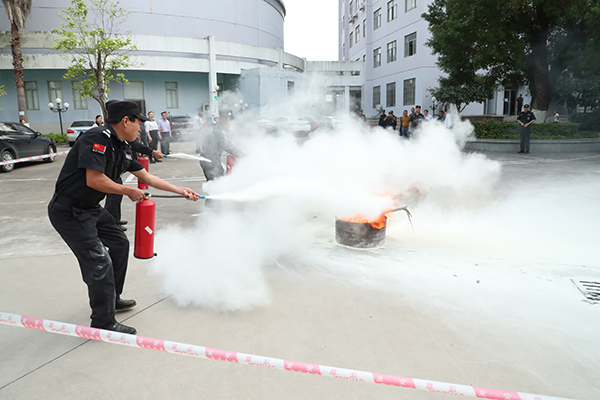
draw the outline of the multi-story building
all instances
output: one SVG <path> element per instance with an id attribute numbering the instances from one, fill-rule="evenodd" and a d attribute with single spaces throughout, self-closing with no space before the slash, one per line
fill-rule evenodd
<path id="1" fill-rule="evenodd" d="M 425 44 L 431 37 L 427 22 L 421 16 L 432 2 L 431 0 L 339 0 L 339 60 L 365 61 L 362 106 L 366 114 L 377 115 L 380 108 L 392 110 L 398 115 L 403 110 L 419 105 L 431 111 L 435 104 L 428 89 L 437 87 L 437 80 L 443 73 L 436 67 L 436 58 Z M 464 110 L 465 114 L 515 115 L 515 100 L 521 92 L 529 102 L 529 95 L 526 88 L 515 85 L 501 87 L 492 99 L 483 104 L 471 104 Z"/>
<path id="2" fill-rule="evenodd" d="M 120 4 L 131 13 L 120 27 L 120 33 L 131 32 L 132 39 L 138 50 L 132 53 L 137 63 L 124 72 L 129 84 L 110 84 L 110 98 L 136 101 L 143 111 L 167 111 L 173 115 L 194 115 L 203 109 L 213 114 L 225 99 L 240 101 L 259 112 L 268 103 L 282 103 L 308 86 L 313 79 L 310 75 L 326 76 L 321 85 L 331 86 L 330 109 L 347 109 L 350 89 L 360 88 L 362 83 L 359 79 L 362 63 L 317 63 L 311 66 L 306 60 L 284 52 L 283 28 L 286 11 L 283 0 L 255 0 L 251 1 L 221 0 L 217 2 L 210 0 L 131 0 Z M 33 2 L 30 15 L 26 21 L 26 30 L 21 31 L 21 43 L 24 60 L 24 76 L 28 118 L 31 125 L 42 132 L 60 132 L 56 115 L 46 105 L 58 98 L 72 106 L 63 116 L 64 123 L 80 119 L 93 119 L 101 110 L 96 100 L 77 96 L 78 81 L 63 79 L 70 60 L 51 48 L 56 41 L 52 30 L 60 28 L 63 21 L 59 14 L 71 4 L 71 0 L 55 0 L 51 2 Z M 4 7 L 0 3 L 0 85 L 4 85 L 7 95 L 0 98 L 0 120 L 15 121 L 19 118 L 10 44 L 11 38 L 10 26 Z M 223 92 L 235 93 L 233 96 L 221 96 Z M 341 73 L 329 73 L 332 68 Z"/>

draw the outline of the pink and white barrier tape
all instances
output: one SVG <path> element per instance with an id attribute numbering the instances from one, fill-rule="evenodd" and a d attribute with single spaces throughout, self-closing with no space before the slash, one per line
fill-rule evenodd
<path id="1" fill-rule="evenodd" d="M 2 161 L 1 160 L 0 165 L 4 165 L 17 163 L 31 161 L 39 160 L 50 157 L 55 156 L 67 154 L 69 150 L 66 151 L 59 152 L 55 153 L 51 153 L 37 156 L 26 157 L 7 161 Z"/>
<path id="2" fill-rule="evenodd" d="M 175 354 L 235 363 L 311 374 L 362 382 L 382 384 L 449 394 L 487 399 L 502 400 L 570 400 L 570 399 L 463 385 L 374 373 L 293 361 L 234 352 L 169 341 L 113 332 L 94 328 L 0 312 L 0 324 L 32 329 L 133 347 Z"/>

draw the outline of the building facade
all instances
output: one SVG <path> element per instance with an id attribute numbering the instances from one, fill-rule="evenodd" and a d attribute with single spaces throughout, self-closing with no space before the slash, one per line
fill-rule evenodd
<path id="1" fill-rule="evenodd" d="M 436 67 L 436 58 L 425 44 L 431 37 L 427 23 L 421 16 L 432 2 L 431 0 L 339 0 L 339 60 L 365 61 L 365 75 L 362 102 L 366 114 L 377 115 L 380 109 L 393 110 L 397 115 L 406 109 L 419 105 L 432 112 L 441 105 L 434 102 L 428 89 L 437 87 L 439 78 L 443 73 Z M 515 101 L 519 94 L 523 94 L 526 103 L 531 99 L 528 92 L 523 86 L 513 85 L 499 88 L 494 97 L 483 104 L 469 104 L 462 113 L 466 115 L 516 115 Z"/>

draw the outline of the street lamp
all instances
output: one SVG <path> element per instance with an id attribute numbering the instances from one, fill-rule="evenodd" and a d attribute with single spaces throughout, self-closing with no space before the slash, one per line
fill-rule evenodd
<path id="1" fill-rule="evenodd" d="M 51 102 L 48 105 L 51 111 L 55 112 L 59 114 L 59 120 L 60 124 L 61 134 L 63 134 L 62 117 L 62 113 L 66 112 L 68 110 L 69 106 L 68 102 L 62 103 L 62 99 L 58 98 L 55 100 L 56 104 L 56 105 Z"/>
<path id="2" fill-rule="evenodd" d="M 432 108 L 433 112 L 432 115 L 435 115 L 435 111 L 437 106 L 437 99 L 434 97 L 432 97 Z"/>

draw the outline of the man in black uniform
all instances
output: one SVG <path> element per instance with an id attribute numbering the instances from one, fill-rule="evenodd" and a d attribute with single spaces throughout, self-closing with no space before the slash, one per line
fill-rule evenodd
<path id="1" fill-rule="evenodd" d="M 386 128 L 386 118 L 385 110 L 382 109 L 379 118 L 378 125 L 383 128 Z"/>
<path id="2" fill-rule="evenodd" d="M 524 111 L 518 116 L 517 120 L 522 126 L 520 134 L 520 151 L 517 153 L 529 153 L 530 147 L 530 134 L 531 130 L 530 126 L 536 119 L 534 114 L 529 109 L 529 105 L 525 103 L 524 107 Z"/>
<path id="3" fill-rule="evenodd" d="M 198 196 L 193 190 L 175 186 L 149 174 L 133 156 L 132 151 L 126 141 L 134 141 L 140 129 L 140 121 L 147 119 L 140 114 L 138 106 L 134 102 L 120 101 L 107 104 L 109 116 L 105 125 L 88 130 L 75 144 L 67 157 L 57 180 L 54 194 L 48 206 L 49 220 L 78 259 L 83 279 L 87 286 L 91 309 L 91 326 L 135 335 L 136 329 L 116 322 L 115 312 L 135 307 L 136 301 L 121 299 L 126 273 L 129 249 L 129 243 L 125 234 L 117 228 L 116 221 L 99 203 L 106 193 L 125 194 L 133 201 L 141 201 L 145 193 L 136 187 L 122 185 L 115 182 L 122 173 L 129 171 L 152 187 L 184 195 L 191 200 L 197 200 Z"/>
<path id="4" fill-rule="evenodd" d="M 417 104 L 415 111 L 411 116 L 409 122 L 409 135 L 413 133 L 419 125 L 421 123 L 425 120 L 425 116 L 421 113 L 421 106 Z"/>
<path id="5" fill-rule="evenodd" d="M 241 157 L 241 151 L 228 140 L 226 136 L 229 131 L 230 121 L 235 119 L 231 110 L 219 110 L 219 121 L 213 127 L 210 133 L 204 139 L 202 143 L 202 149 L 201 156 L 211 160 L 211 162 L 205 161 L 199 161 L 207 181 L 209 181 L 224 175 L 225 172 L 221 162 L 221 154 L 225 151 L 237 157 Z"/>

